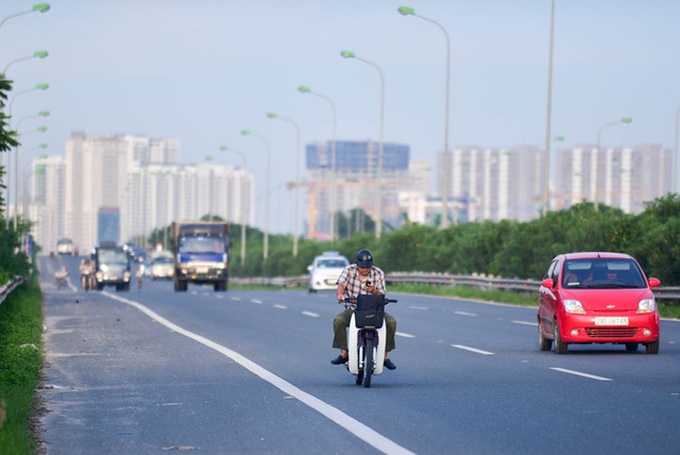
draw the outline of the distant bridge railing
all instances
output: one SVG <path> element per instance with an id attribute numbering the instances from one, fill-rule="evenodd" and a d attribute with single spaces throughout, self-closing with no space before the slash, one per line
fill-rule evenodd
<path id="1" fill-rule="evenodd" d="M 386 275 L 387 284 L 395 283 L 408 284 L 426 284 L 446 286 L 463 286 L 474 287 L 485 290 L 498 290 L 533 293 L 538 291 L 542 282 L 535 280 L 529 280 L 511 279 L 478 275 L 454 275 L 442 273 L 402 272 L 394 272 Z M 253 278 L 231 278 L 232 282 L 238 284 L 254 284 L 278 286 L 305 286 L 310 278 L 306 275 L 291 277 L 279 277 L 267 278 L 263 277 Z M 657 300 L 680 300 L 680 287 L 658 287 L 653 289 Z"/>

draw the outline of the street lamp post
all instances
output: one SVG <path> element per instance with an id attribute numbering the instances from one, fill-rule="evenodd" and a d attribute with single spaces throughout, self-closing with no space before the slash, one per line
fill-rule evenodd
<path id="1" fill-rule="evenodd" d="M 331 170 L 330 203 L 329 212 L 330 210 L 330 239 L 332 243 L 335 239 L 336 224 L 335 219 L 337 193 L 335 181 L 336 177 L 336 106 L 332 99 L 325 95 L 314 91 L 310 88 L 306 86 L 299 86 L 297 90 L 301 93 L 308 93 L 319 97 L 327 101 L 331 107 L 332 113 L 332 141 Z"/>
<path id="2" fill-rule="evenodd" d="M 446 85 L 445 108 L 444 143 L 444 181 L 442 195 L 442 200 L 441 227 L 444 228 L 448 227 L 448 222 L 449 218 L 448 211 L 448 205 L 449 195 L 451 166 L 449 152 L 450 96 L 450 39 L 447 30 L 438 22 L 430 18 L 417 14 L 414 8 L 402 6 L 397 9 L 400 14 L 406 16 L 410 15 L 422 19 L 435 25 L 443 32 L 446 43 Z"/>
<path id="3" fill-rule="evenodd" d="M 12 97 L 9 103 L 8 108 L 8 116 L 11 120 L 13 104 L 17 97 L 30 92 L 38 90 L 45 90 L 49 88 L 49 85 L 46 83 L 38 83 L 35 87 L 18 92 Z M 8 181 L 6 194 L 7 194 L 6 200 L 8 205 L 10 201 L 10 186 Z M 15 180 L 18 174 L 18 163 L 15 167 Z M 1 153 L 0 156 L 0 167 L 4 166 L 3 165 L 3 158 Z M 7 169 L 11 168 L 10 167 L 10 156 L 8 155 Z M 6 219 L 6 227 L 9 228 L 9 216 Z M 15 160 L 18 162 L 18 157 L 19 156 L 15 156 Z M 15 208 L 15 213 L 18 213 L 16 207 Z M 16 226 L 16 219 L 15 221 L 15 228 Z"/>
<path id="4" fill-rule="evenodd" d="M 545 145 L 546 149 L 545 157 L 544 170 L 543 207 L 541 215 L 546 216 L 549 210 L 549 189 L 550 173 L 551 123 L 552 88 L 553 59 L 554 37 L 554 18 L 555 0 L 551 0 L 550 30 L 549 51 L 548 79 L 547 98 L 546 133 Z"/>
<path id="5" fill-rule="evenodd" d="M 263 141 L 266 147 L 267 157 L 266 183 L 265 202 L 265 226 L 263 252 L 263 259 L 266 261 L 268 257 L 269 231 L 269 197 L 271 180 L 270 178 L 271 156 L 271 151 L 269 141 L 264 137 L 256 134 L 247 129 L 244 129 L 240 131 L 242 135 L 255 137 Z"/>
<path id="6" fill-rule="evenodd" d="M 624 117 L 619 120 L 611 122 L 606 123 L 600 127 L 597 137 L 597 147 L 595 152 L 596 154 L 594 161 L 593 159 L 594 169 L 593 175 L 594 179 L 594 200 L 595 210 L 599 211 L 598 192 L 598 178 L 599 170 L 598 168 L 599 156 L 601 149 L 601 136 L 604 129 L 608 127 L 620 124 L 628 124 L 632 122 L 632 118 L 628 117 Z"/>
<path id="7" fill-rule="evenodd" d="M 14 227 L 16 231 L 18 224 L 19 207 L 18 203 L 19 199 L 18 195 L 19 193 L 19 163 L 20 159 L 19 150 L 17 146 L 14 153 L 15 165 L 15 170 L 13 178 L 14 182 Z M 40 126 L 35 129 L 27 132 L 20 133 L 19 137 L 34 133 L 43 133 L 47 131 L 47 128 L 43 126 Z M 9 202 L 9 192 L 8 194 L 8 204 Z M 9 183 L 8 185 L 8 192 L 9 190 Z"/>
<path id="8" fill-rule="evenodd" d="M 8 20 L 12 18 L 31 13 L 35 12 L 39 12 L 43 13 L 48 11 L 50 8 L 49 4 L 45 3 L 35 4 L 31 9 L 22 11 L 11 15 L 4 18 L 0 23 L 0 28 Z"/>
<path id="9" fill-rule="evenodd" d="M 241 263 L 242 267 L 245 263 L 246 251 L 246 216 L 242 205 L 241 216 Z M 247 168 L 245 155 L 241 152 L 237 150 L 232 149 L 225 145 L 221 145 L 219 150 L 223 151 L 232 152 L 237 154 L 241 157 L 242 161 L 242 166 L 244 170 Z"/>
<path id="10" fill-rule="evenodd" d="M 294 222 L 293 256 L 297 258 L 298 252 L 299 222 L 299 201 L 300 171 L 300 149 L 301 145 L 300 136 L 300 130 L 298 124 L 291 119 L 284 117 L 272 112 L 267 113 L 267 117 L 271 119 L 278 119 L 288 123 L 294 126 L 296 133 L 296 174 L 295 189 Z"/>
<path id="11" fill-rule="evenodd" d="M 49 55 L 47 51 L 41 50 L 43 51 L 37 51 L 32 54 L 32 55 L 16 59 L 9 62 L 5 67 L 1 73 L 6 74 L 9 68 L 14 64 L 23 61 L 30 60 L 36 58 L 41 58 L 41 59 L 45 58 Z"/>
<path id="12" fill-rule="evenodd" d="M 384 118 L 385 84 L 385 80 L 383 72 L 375 63 L 357 56 L 353 51 L 343 50 L 340 55 L 344 58 L 351 58 L 360 61 L 369 65 L 376 69 L 380 75 L 381 87 L 380 125 L 380 135 L 377 178 L 378 182 L 378 201 L 376 227 L 376 237 L 379 241 L 381 237 L 382 226 L 383 190 L 382 179 L 384 136 Z"/>
<path id="13" fill-rule="evenodd" d="M 678 156 L 679 150 L 678 145 L 679 139 L 680 117 L 680 107 L 678 107 L 676 112 L 675 129 L 674 155 L 672 176 L 673 180 L 671 188 L 673 188 L 676 193 L 678 192 L 678 162 L 679 158 Z"/>

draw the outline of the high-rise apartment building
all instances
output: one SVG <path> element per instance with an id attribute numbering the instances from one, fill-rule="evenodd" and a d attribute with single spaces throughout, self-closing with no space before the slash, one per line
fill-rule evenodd
<path id="1" fill-rule="evenodd" d="M 122 243 L 136 236 L 146 238 L 153 230 L 169 225 L 171 221 L 179 219 L 198 219 L 204 215 L 213 214 L 234 223 L 254 224 L 254 178 L 244 170 L 225 165 L 209 164 L 194 166 L 178 164 L 179 142 L 175 139 L 157 139 L 127 135 L 105 136 L 90 136 L 75 132 L 66 142 L 64 157 L 54 157 L 44 160 L 34 160 L 33 199 L 30 218 L 38 221 L 34 234 L 39 243 L 50 249 L 61 236 L 71 238 L 84 252 L 97 245 L 101 231 L 102 210 L 117 211 L 119 230 L 105 230 L 116 234 L 115 242 Z"/>
<path id="2" fill-rule="evenodd" d="M 330 238 L 330 216 L 332 212 L 342 212 L 346 214 L 354 208 L 361 208 L 375 220 L 378 215 L 380 196 L 378 173 L 380 166 L 379 154 L 380 143 L 369 141 L 336 141 L 335 166 L 332 157 L 332 141 L 311 143 L 306 145 L 306 168 L 308 172 L 308 178 L 306 182 L 308 198 L 307 209 L 307 235 L 313 238 Z M 408 145 L 391 143 L 383 143 L 382 174 L 382 219 L 387 223 L 397 227 L 400 223 L 401 210 L 399 206 L 398 193 L 399 189 L 406 189 L 409 182 L 409 159 L 410 149 Z"/>
<path id="3" fill-rule="evenodd" d="M 470 146 L 456 148 L 450 152 L 449 199 L 448 207 L 450 220 L 455 223 L 473 221 L 513 219 L 519 221 L 526 221 L 534 218 L 539 214 L 543 184 L 543 152 L 537 147 L 525 145 L 507 149 L 493 149 Z M 441 195 L 446 165 L 443 152 L 439 152 L 438 190 Z"/>
<path id="4" fill-rule="evenodd" d="M 555 209 L 567 208 L 574 204 L 586 201 L 595 202 L 622 209 L 626 213 L 641 213 L 644 209 L 644 203 L 663 196 L 672 190 L 672 151 L 658 144 L 646 144 L 628 148 L 602 148 L 598 150 L 597 146 L 587 145 L 558 151 L 555 173 L 555 184 L 551 191 L 555 194 Z"/>

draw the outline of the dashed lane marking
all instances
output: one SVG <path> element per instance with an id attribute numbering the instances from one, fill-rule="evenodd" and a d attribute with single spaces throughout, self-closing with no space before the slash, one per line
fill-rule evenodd
<path id="1" fill-rule="evenodd" d="M 549 369 L 556 371 L 565 373 L 599 381 L 613 381 L 613 379 L 594 375 L 576 371 L 556 367 L 552 367 Z"/>
<path id="2" fill-rule="evenodd" d="M 478 349 L 462 345 L 454 344 L 456 345 L 451 345 L 452 347 L 463 350 L 483 355 L 495 355 L 493 352 L 485 351 Z"/>
<path id="3" fill-rule="evenodd" d="M 317 318 L 321 316 L 319 314 L 307 311 L 303 311 L 302 314 L 307 316 Z"/>

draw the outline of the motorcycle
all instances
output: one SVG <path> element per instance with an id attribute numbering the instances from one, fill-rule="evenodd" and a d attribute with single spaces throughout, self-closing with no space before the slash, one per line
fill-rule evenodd
<path id="1" fill-rule="evenodd" d="M 352 314 L 348 328 L 348 360 L 346 365 L 349 372 L 355 375 L 355 385 L 362 385 L 370 389 L 373 375 L 378 375 L 382 373 L 384 364 L 386 339 L 386 326 L 384 322 L 384 308 L 386 304 L 398 301 L 394 299 L 389 299 L 383 295 L 360 295 L 349 300 L 357 304 L 356 311 Z"/>

